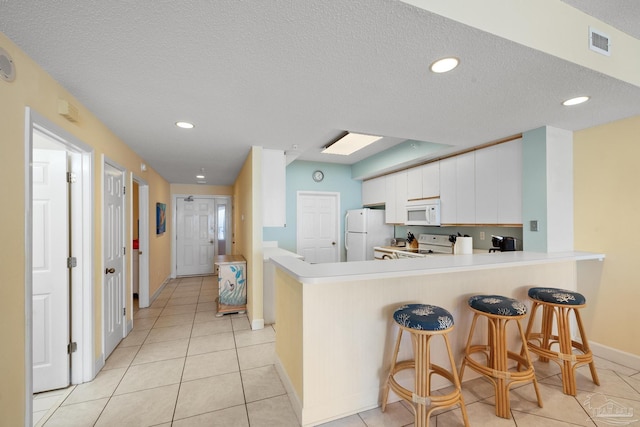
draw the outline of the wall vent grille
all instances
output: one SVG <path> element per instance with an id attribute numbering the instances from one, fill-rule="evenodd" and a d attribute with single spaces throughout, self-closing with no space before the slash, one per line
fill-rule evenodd
<path id="1" fill-rule="evenodd" d="M 610 50 L 611 46 L 609 36 L 595 29 L 590 27 L 589 30 L 589 48 L 594 51 L 602 54 L 608 56 L 612 55 L 611 54 Z"/>

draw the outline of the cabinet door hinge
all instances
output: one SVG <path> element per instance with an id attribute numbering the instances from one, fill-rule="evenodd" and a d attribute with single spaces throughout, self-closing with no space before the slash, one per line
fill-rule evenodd
<path id="1" fill-rule="evenodd" d="M 126 186 L 123 186 L 123 195 L 126 195 Z"/>
<path id="2" fill-rule="evenodd" d="M 68 257 L 67 260 L 67 268 L 75 268 L 77 265 L 77 261 L 76 257 Z"/>
<path id="3" fill-rule="evenodd" d="M 70 342 L 67 347 L 68 354 L 70 354 L 77 351 L 77 343 L 75 342 Z"/>
<path id="4" fill-rule="evenodd" d="M 67 172 L 66 175 L 66 179 L 67 183 L 74 183 L 77 181 L 77 177 L 75 173 L 71 172 Z"/>
<path id="5" fill-rule="evenodd" d="M 126 307 L 123 307 L 123 316 L 126 316 Z"/>
<path id="6" fill-rule="evenodd" d="M 126 255 L 126 247 L 123 247 L 123 255 Z"/>

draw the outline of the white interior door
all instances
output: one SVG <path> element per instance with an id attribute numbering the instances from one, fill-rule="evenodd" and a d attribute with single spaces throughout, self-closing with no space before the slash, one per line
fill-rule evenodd
<path id="1" fill-rule="evenodd" d="M 124 278 L 125 260 L 124 253 L 125 249 L 124 236 L 124 175 L 122 171 L 106 163 L 104 163 L 104 202 L 103 206 L 104 212 L 103 236 L 104 244 L 104 269 L 103 311 L 105 350 L 104 358 L 108 357 L 124 336 L 125 316 L 124 310 L 125 304 L 125 283 Z"/>
<path id="2" fill-rule="evenodd" d="M 304 256 L 305 261 L 313 263 L 339 262 L 339 201 L 337 193 L 326 193 L 316 192 L 310 193 L 298 192 L 297 201 L 297 253 Z"/>
<path id="3" fill-rule="evenodd" d="M 32 251 L 33 285 L 32 289 L 33 301 L 32 309 L 33 327 L 33 393 L 67 387 L 70 381 L 70 369 L 67 348 L 69 341 L 69 273 L 67 266 L 67 259 L 69 252 L 68 185 L 66 180 L 67 164 L 67 153 L 63 150 L 33 149 L 33 236 Z"/>
<path id="4" fill-rule="evenodd" d="M 180 276 L 213 274 L 214 270 L 213 260 L 216 246 L 216 214 L 214 198 L 177 198 L 176 203 L 176 275 Z"/>

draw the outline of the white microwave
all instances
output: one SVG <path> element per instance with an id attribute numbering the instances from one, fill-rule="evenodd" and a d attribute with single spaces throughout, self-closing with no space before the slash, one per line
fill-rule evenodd
<path id="1" fill-rule="evenodd" d="M 405 225 L 440 226 L 440 198 L 436 199 L 430 199 L 410 201 L 406 203 Z"/>

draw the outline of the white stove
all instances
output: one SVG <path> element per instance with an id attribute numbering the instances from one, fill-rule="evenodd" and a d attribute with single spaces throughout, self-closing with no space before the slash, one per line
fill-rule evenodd
<path id="1" fill-rule="evenodd" d="M 454 255 L 453 242 L 450 241 L 448 235 L 421 234 L 418 237 L 418 248 L 402 248 L 394 251 L 392 258 L 420 258 L 435 255 Z"/>

